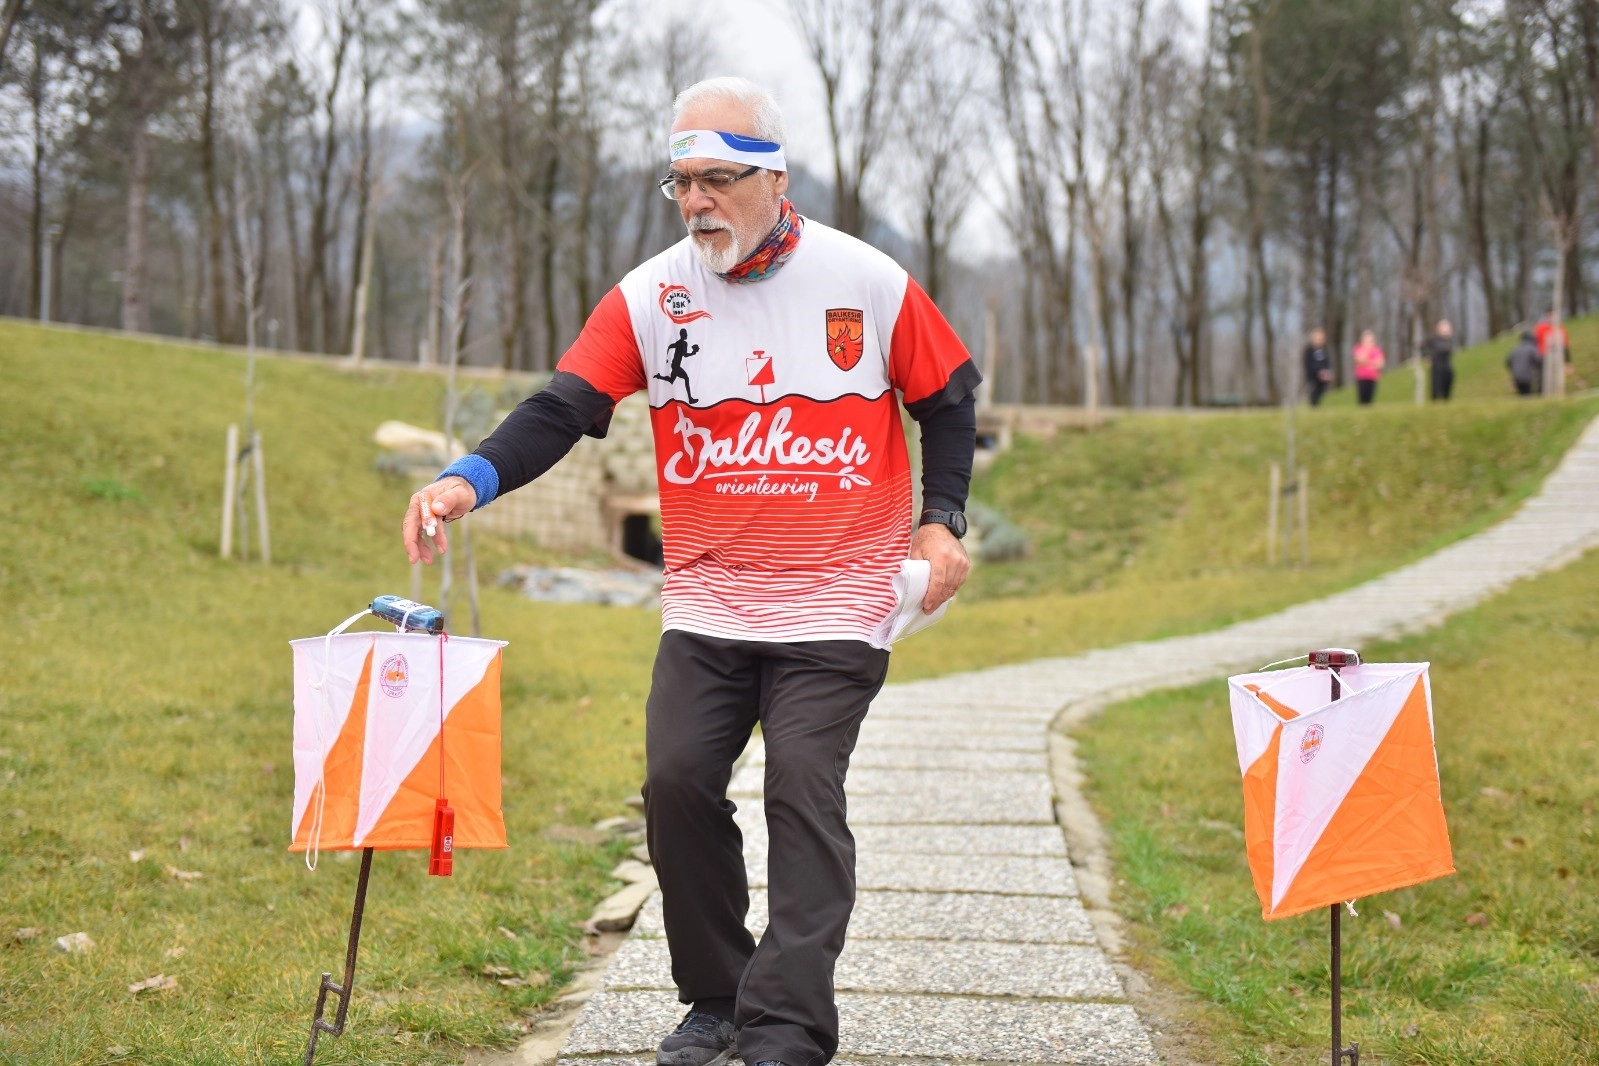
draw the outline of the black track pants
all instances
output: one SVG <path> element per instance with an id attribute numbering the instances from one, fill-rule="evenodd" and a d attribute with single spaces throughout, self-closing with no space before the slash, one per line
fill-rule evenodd
<path id="1" fill-rule="evenodd" d="M 649 849 L 660 883 L 673 975 L 682 1002 L 733 1012 L 740 1054 L 747 1064 L 772 1059 L 790 1066 L 823 1066 L 836 1051 L 839 1030 L 832 975 L 855 899 L 855 845 L 845 819 L 844 780 L 859 727 L 886 674 L 889 654 L 860 641 L 765 642 L 737 641 L 670 630 L 662 635 L 646 712 L 647 777 L 644 790 Z M 758 721 L 766 746 L 765 803 L 770 845 L 768 865 L 769 925 L 758 946 L 745 927 L 749 893 L 734 805 L 726 796 L 731 767 Z"/>

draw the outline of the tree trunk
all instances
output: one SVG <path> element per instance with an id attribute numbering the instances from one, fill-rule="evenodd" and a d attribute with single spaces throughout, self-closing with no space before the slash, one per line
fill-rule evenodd
<path id="1" fill-rule="evenodd" d="M 211 5 L 200 5 L 205 23 L 202 30 L 201 48 L 203 60 L 200 150 L 202 177 L 207 205 L 207 226 L 212 327 L 218 340 L 224 343 L 233 342 L 235 335 L 229 319 L 223 237 L 226 228 L 220 200 L 217 168 L 215 98 L 220 73 L 218 51 L 222 46 L 217 38 Z"/>
<path id="2" fill-rule="evenodd" d="M 33 42 L 33 65 L 28 77 L 27 90 L 32 122 L 31 200 L 30 237 L 30 284 L 26 315 L 45 315 L 41 300 L 43 289 L 43 255 L 45 235 L 44 217 L 43 176 L 45 145 L 43 121 L 44 69 L 41 43 L 36 36 Z"/>
<path id="3" fill-rule="evenodd" d="M 131 133 L 126 196 L 126 224 L 122 287 L 121 326 L 124 330 L 148 332 L 150 327 L 148 310 L 147 213 L 149 172 L 147 119 L 143 112 L 143 102 L 136 100 Z"/>

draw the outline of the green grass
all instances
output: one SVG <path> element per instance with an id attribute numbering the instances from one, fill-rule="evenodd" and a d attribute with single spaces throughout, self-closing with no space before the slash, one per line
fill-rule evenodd
<path id="1" fill-rule="evenodd" d="M 1429 634 L 1363 650 L 1372 661 L 1431 661 L 1438 756 L 1458 875 L 1359 902 L 1360 918 L 1344 918 L 1345 1038 L 1359 1040 L 1363 1061 L 1424 1066 L 1547 1066 L 1599 1062 L 1599 699 L 1592 662 L 1599 651 L 1599 552 L 1569 567 L 1515 588 Z M 1138 965 L 1193 996 L 1193 1021 L 1214 1040 L 1208 1063 L 1304 1063 L 1326 1053 L 1328 975 L 1325 911 L 1266 924 L 1251 886 L 1242 841 L 1242 798 L 1224 687 L 1219 681 L 1110 708 L 1083 731 L 1080 754 L 1090 773 L 1090 793 L 1110 833 L 1118 872 L 1117 907 L 1129 921 Z M 1485 928 L 1465 924 L 1473 914 L 1487 915 Z"/>
<path id="2" fill-rule="evenodd" d="M 383 368 L 354 373 L 302 362 L 263 360 L 257 406 L 273 503 L 273 567 L 217 561 L 223 432 L 243 414 L 242 358 L 232 354 L 0 322 L 0 362 L 7 416 L 0 424 L 0 489 L 11 502 L 0 592 L 12 613 L 0 682 L 0 984 L 0 1063 L 102 1063 L 116 1046 L 141 1063 L 286 1062 L 302 1044 L 317 975 L 339 967 L 356 866 L 330 856 L 314 876 L 285 851 L 291 795 L 289 639 L 322 631 L 380 592 L 410 588 L 395 529 L 409 488 L 375 474 L 371 430 L 386 418 L 436 425 L 441 391 L 437 379 Z M 1261 549 L 1266 463 L 1278 452 L 1282 415 L 1124 418 L 1098 433 L 1019 443 L 977 486 L 1030 532 L 1038 549 L 1030 561 L 982 568 L 952 617 L 895 652 L 894 677 L 920 676 L 1198 629 L 1259 613 L 1376 573 L 1487 522 L 1530 491 L 1598 405 L 1502 402 L 1412 411 L 1305 413 L 1299 422 L 1317 498 L 1310 568 L 1266 570 Z M 616 848 L 558 844 L 543 831 L 616 814 L 642 778 L 642 707 L 660 619 L 650 612 L 530 602 L 485 588 L 484 632 L 509 640 L 504 678 L 506 810 L 511 850 L 462 855 L 452 880 L 426 879 L 420 853 L 378 855 L 350 1035 L 326 1044 L 325 1062 L 456 1062 L 462 1046 L 508 1042 L 506 1024 L 554 993 L 585 950 L 573 925 L 606 890 Z M 508 990 L 478 975 L 485 962 L 551 976 L 544 987 Z M 542 553 L 481 537 L 481 573 Z M 82 929 L 99 944 L 84 957 L 50 951 L 52 938 Z M 178 978 L 177 990 L 129 995 L 126 986 L 159 972 Z M 33 942 L 10 942 L 22 926 L 45 931 Z M 165 866 L 203 874 L 185 888 Z"/>

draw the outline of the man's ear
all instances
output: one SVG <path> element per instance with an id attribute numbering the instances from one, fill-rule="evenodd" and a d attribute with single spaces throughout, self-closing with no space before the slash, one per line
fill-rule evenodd
<path id="1" fill-rule="evenodd" d="M 777 195 L 781 196 L 785 194 L 789 183 L 788 173 L 786 172 L 774 172 L 774 190 Z"/>

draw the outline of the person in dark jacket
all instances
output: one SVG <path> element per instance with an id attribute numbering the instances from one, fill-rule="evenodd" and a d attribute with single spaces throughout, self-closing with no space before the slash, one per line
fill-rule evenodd
<path id="1" fill-rule="evenodd" d="M 1508 354 L 1506 361 L 1517 394 L 1524 396 L 1541 392 L 1544 360 L 1540 350 L 1534 330 L 1526 330 L 1521 335 L 1520 341 Z"/>
<path id="2" fill-rule="evenodd" d="M 1326 336 L 1323 329 L 1318 328 L 1311 330 L 1303 356 L 1304 372 L 1311 405 L 1317 407 L 1332 380 L 1331 362 L 1326 346 Z"/>
<path id="3" fill-rule="evenodd" d="M 1448 401 L 1451 395 L 1454 376 L 1452 357 L 1455 347 L 1451 323 L 1446 319 L 1440 319 L 1436 326 L 1434 334 L 1423 346 L 1423 355 L 1431 367 L 1431 399 L 1435 401 Z"/>

